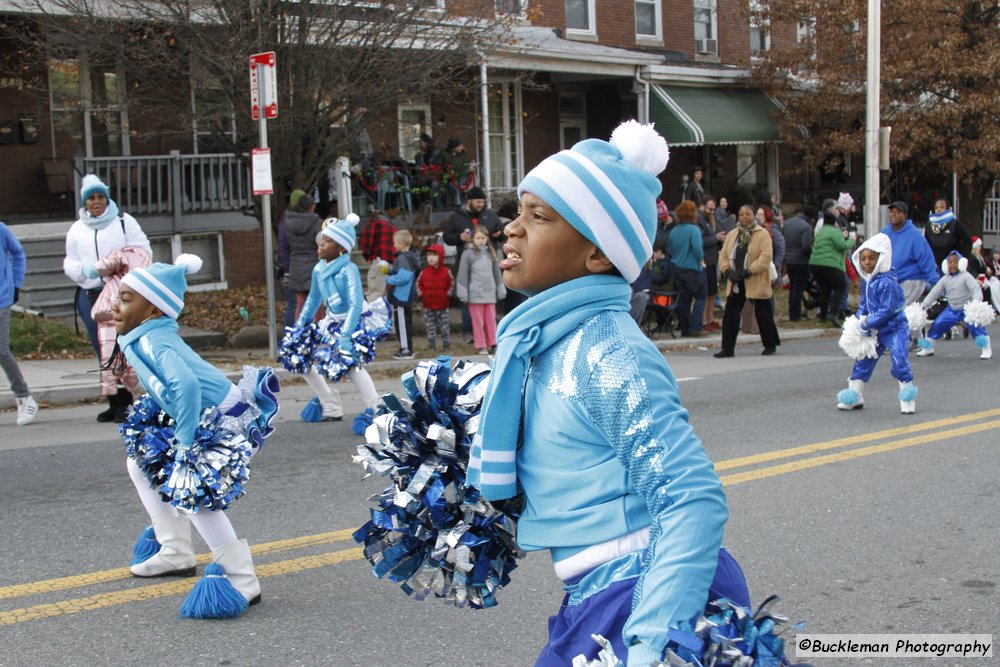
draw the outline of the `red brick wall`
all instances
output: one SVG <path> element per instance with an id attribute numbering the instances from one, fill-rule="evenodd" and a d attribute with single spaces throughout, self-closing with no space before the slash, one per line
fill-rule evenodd
<path id="1" fill-rule="evenodd" d="M 229 287 L 236 288 L 264 284 L 266 279 L 263 234 L 260 230 L 223 231 L 223 240 L 227 282 Z"/>

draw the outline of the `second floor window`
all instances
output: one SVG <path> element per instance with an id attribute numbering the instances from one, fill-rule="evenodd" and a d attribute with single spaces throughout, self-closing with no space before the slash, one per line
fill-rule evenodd
<path id="1" fill-rule="evenodd" d="M 657 39 L 661 38 L 661 4 L 660 0 L 635 0 L 635 13 L 636 37 Z"/>
<path id="2" fill-rule="evenodd" d="M 567 32 L 571 34 L 585 34 L 592 35 L 596 34 L 595 5 L 595 0 L 565 0 L 566 24 Z"/>
<path id="3" fill-rule="evenodd" d="M 770 50 L 770 29 L 769 20 L 762 16 L 766 10 L 763 4 L 760 0 L 750 0 L 750 47 L 751 55 L 755 57 L 761 56 L 766 52 Z"/>
<path id="4" fill-rule="evenodd" d="M 696 53 L 714 55 L 718 54 L 717 31 L 717 9 L 716 0 L 694 0 L 694 30 Z"/>

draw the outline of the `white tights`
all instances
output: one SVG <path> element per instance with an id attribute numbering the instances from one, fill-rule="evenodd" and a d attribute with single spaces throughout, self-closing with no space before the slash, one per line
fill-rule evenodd
<path id="1" fill-rule="evenodd" d="M 358 390 L 365 405 L 374 409 L 378 402 L 379 397 L 373 381 L 366 369 L 357 365 L 351 367 L 347 374 Z M 336 410 L 341 408 L 340 393 L 331 388 L 324 378 L 313 366 L 304 376 L 306 382 L 322 403 L 334 404 Z"/>
<path id="2" fill-rule="evenodd" d="M 147 513 L 151 518 L 156 515 L 164 514 L 174 517 L 182 515 L 188 518 L 211 550 L 215 551 L 220 549 L 229 542 L 237 537 L 234 529 L 228 517 L 224 511 L 213 511 L 203 510 L 193 514 L 179 511 L 168 502 L 163 501 L 159 493 L 151 488 L 145 476 L 133 459 L 127 458 L 127 470 L 142 503 Z"/>

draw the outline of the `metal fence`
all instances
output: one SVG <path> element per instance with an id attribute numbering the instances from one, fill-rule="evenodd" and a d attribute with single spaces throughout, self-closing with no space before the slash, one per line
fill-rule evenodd
<path id="1" fill-rule="evenodd" d="M 1000 180 L 995 180 L 990 196 L 985 199 L 983 215 L 983 234 L 1000 234 Z"/>
<path id="2" fill-rule="evenodd" d="M 230 154 L 183 155 L 178 151 L 172 151 L 169 155 L 102 157 L 79 157 L 75 159 L 76 175 L 75 191 L 79 191 L 82 175 L 94 173 L 108 185 L 112 197 L 123 209 L 135 214 L 158 214 L 172 216 L 177 224 L 184 213 L 241 210 L 252 206 L 250 168 L 237 156 Z"/>

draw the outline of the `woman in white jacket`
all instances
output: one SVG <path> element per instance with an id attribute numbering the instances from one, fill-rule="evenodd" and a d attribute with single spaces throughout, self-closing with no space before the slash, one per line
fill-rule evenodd
<path id="1" fill-rule="evenodd" d="M 89 338 L 100 361 L 101 351 L 96 324 L 92 316 L 92 310 L 104 286 L 104 281 L 98 272 L 97 263 L 113 252 L 128 248 L 133 248 L 143 251 L 152 258 L 152 252 L 149 240 L 134 217 L 119 210 L 117 204 L 112 200 L 107 186 L 96 175 L 88 174 L 82 179 L 79 219 L 73 223 L 66 236 L 66 254 L 63 265 L 65 274 L 77 284 L 75 307 L 87 330 Z M 98 416 L 98 421 L 112 421 L 120 403 L 122 407 L 132 404 L 132 395 L 123 388 L 116 396 L 109 396 L 109 409 Z"/>

